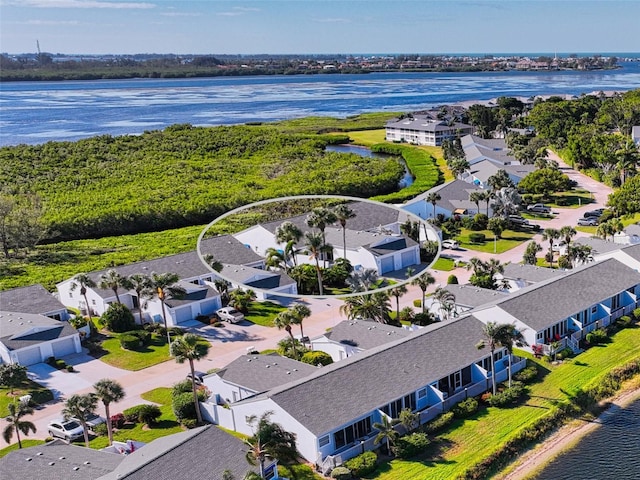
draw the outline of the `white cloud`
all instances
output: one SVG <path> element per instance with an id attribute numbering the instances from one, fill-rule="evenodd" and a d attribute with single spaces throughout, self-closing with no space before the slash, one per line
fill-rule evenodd
<path id="1" fill-rule="evenodd" d="M 17 1 L 9 1 L 3 2 L 3 4 L 16 6 L 38 8 L 48 8 L 103 9 L 146 9 L 155 8 L 156 4 L 145 2 L 117 2 L 105 0 L 21 0 Z"/>
<path id="2" fill-rule="evenodd" d="M 252 12 L 257 12 L 262 11 L 258 8 L 242 7 L 233 7 L 231 11 L 219 12 L 216 13 L 216 15 L 221 16 L 228 16 L 230 17 L 235 16 L 239 16 Z"/>
<path id="3" fill-rule="evenodd" d="M 20 22 L 17 24 L 28 25 L 39 25 L 43 26 L 58 25 L 79 25 L 78 21 L 64 21 L 42 20 L 29 20 L 24 22 Z"/>
<path id="4" fill-rule="evenodd" d="M 160 13 L 160 15 L 170 17 L 197 17 L 202 15 L 199 13 L 178 12 L 162 12 L 164 13 Z"/>
<path id="5" fill-rule="evenodd" d="M 337 17 L 335 18 L 322 18 L 314 19 L 314 21 L 322 23 L 351 23 L 351 20 L 345 18 L 341 18 Z"/>

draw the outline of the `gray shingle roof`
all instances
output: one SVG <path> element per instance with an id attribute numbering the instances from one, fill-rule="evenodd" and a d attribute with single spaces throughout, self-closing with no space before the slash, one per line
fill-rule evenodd
<path id="1" fill-rule="evenodd" d="M 411 332 L 404 329 L 376 322 L 363 320 L 346 320 L 339 323 L 324 335 L 335 342 L 348 344 L 356 346 L 362 349 L 369 349 L 392 342 L 401 338 L 407 337 Z"/>
<path id="2" fill-rule="evenodd" d="M 486 352 L 477 351 L 476 345 L 482 338 L 483 324 L 473 316 L 467 316 L 449 322 L 433 324 L 397 342 L 372 349 L 320 369 L 308 378 L 276 389 L 253 398 L 269 397 L 313 433 L 319 435 L 335 429 L 392 401 L 456 371 L 463 366 L 472 364 L 487 356 Z"/>
<path id="3" fill-rule="evenodd" d="M 575 243 L 590 246 L 592 249 L 592 254 L 594 255 L 606 253 L 618 250 L 621 248 L 621 245 L 595 237 L 591 237 L 587 238 L 583 237 L 575 239 Z"/>
<path id="4" fill-rule="evenodd" d="M 386 128 L 390 128 L 408 130 L 429 132 L 446 131 L 454 131 L 461 129 L 467 129 L 472 127 L 466 124 L 456 122 L 454 125 L 448 125 L 446 121 L 433 120 L 430 116 L 424 115 L 415 115 L 412 117 L 406 117 L 402 119 L 388 121 L 385 125 Z"/>
<path id="5" fill-rule="evenodd" d="M 640 283 L 640 273 L 636 272 L 615 259 L 609 259 L 599 262 L 593 263 L 569 273 L 560 278 L 556 278 L 546 282 L 535 284 L 512 294 L 509 298 L 499 303 L 500 308 L 537 331 L 545 328 L 614 295 Z"/>
<path id="6" fill-rule="evenodd" d="M 251 467 L 244 456 L 247 450 L 242 441 L 213 426 L 207 426 L 157 439 L 127 456 L 113 472 L 99 480 L 162 480 L 197 479 L 222 480 L 224 470 L 230 470 L 234 477 L 241 480 L 248 471 L 257 471 L 255 467 Z"/>
<path id="7" fill-rule="evenodd" d="M 628 255 L 634 259 L 638 261 L 640 261 L 640 244 L 634 244 L 636 245 L 631 245 L 627 246 L 622 249 L 624 253 Z"/>
<path id="8" fill-rule="evenodd" d="M 535 265 L 523 264 L 508 263 L 504 265 L 504 270 L 503 277 L 507 279 L 519 280 L 523 280 L 527 282 L 534 283 L 545 281 L 565 274 L 565 272 L 560 270 L 536 266 Z"/>
<path id="9" fill-rule="evenodd" d="M 486 183 L 490 177 L 496 174 L 500 170 L 505 170 L 506 173 L 512 175 L 517 178 L 521 179 L 537 169 L 534 165 L 499 165 L 489 160 L 481 160 L 471 166 L 470 171 L 471 174 L 484 183 Z"/>
<path id="10" fill-rule="evenodd" d="M 390 241 L 383 242 L 379 240 L 372 244 L 366 245 L 365 248 L 376 256 L 386 255 L 395 251 L 399 251 L 417 245 L 417 242 L 407 237 L 391 237 Z"/>
<path id="11" fill-rule="evenodd" d="M 61 441 L 55 441 L 48 444 L 25 448 L 11 452 L 0 460 L 0 477 L 4 480 L 50 480 L 54 479 L 67 480 L 95 480 L 112 471 L 123 461 L 125 457 L 74 445 L 69 445 Z"/>
<path id="12" fill-rule="evenodd" d="M 235 360 L 216 373 L 227 382 L 244 387 L 256 392 L 263 392 L 276 387 L 305 377 L 316 371 L 317 367 L 278 355 L 274 354 L 271 355 L 244 355 Z"/>
<path id="13" fill-rule="evenodd" d="M 201 243 L 201 251 L 203 255 L 210 254 L 217 260 L 222 263 L 242 265 L 254 264 L 265 260 L 250 248 L 243 244 L 234 237 L 230 235 L 221 235 L 219 236 L 204 239 Z"/>
<path id="14" fill-rule="evenodd" d="M 46 315 L 48 313 L 60 311 L 66 308 L 63 304 L 52 295 L 40 284 L 36 284 L 28 286 L 17 288 L 0 292 L 0 310 Z"/>
<path id="15" fill-rule="evenodd" d="M 240 283 L 251 287 L 263 289 L 271 289 L 295 283 L 293 279 L 286 274 L 267 270 L 258 269 L 240 265 L 231 265 L 225 264 L 220 273 L 229 280 L 235 283 Z"/>
<path id="16" fill-rule="evenodd" d="M 476 204 L 469 200 L 469 193 L 476 191 L 483 191 L 481 188 L 465 181 L 456 179 L 450 182 L 436 186 L 413 199 L 411 203 L 418 201 L 426 201 L 426 198 L 429 193 L 436 192 L 440 194 L 441 198 L 436 204 L 446 210 L 453 211 L 458 208 L 464 208 L 476 211 Z M 480 202 L 480 211 L 484 212 L 486 202 Z M 430 209 L 431 205 L 427 207 Z"/>
<path id="17" fill-rule="evenodd" d="M 76 335 L 77 331 L 66 322 L 61 322 L 42 315 L 28 314 L 13 312 L 0 311 L 0 341 L 10 350 L 14 350 L 69 336 Z M 36 327 L 46 327 L 43 330 L 26 335 L 23 334 Z"/>
<path id="18" fill-rule="evenodd" d="M 186 282 L 177 282 L 181 286 L 185 285 L 187 293 L 183 296 L 179 298 L 167 298 L 165 301 L 166 305 L 173 308 L 191 303 L 197 301 L 201 301 L 207 298 L 214 298 L 219 296 L 219 293 L 208 285 L 201 286 L 197 286 L 194 284 Z"/>
<path id="19" fill-rule="evenodd" d="M 498 301 L 506 297 L 508 294 L 494 290 L 477 287 L 470 285 L 449 284 L 441 288 L 455 294 L 455 303 L 463 307 L 473 308 L 492 302 Z"/>

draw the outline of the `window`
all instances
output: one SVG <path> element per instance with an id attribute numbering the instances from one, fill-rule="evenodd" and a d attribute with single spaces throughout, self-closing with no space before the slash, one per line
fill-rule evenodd
<path id="1" fill-rule="evenodd" d="M 620 306 L 620 294 L 618 294 L 613 297 L 612 298 L 612 308 L 611 306 L 612 311 L 618 309 Z"/>
<path id="2" fill-rule="evenodd" d="M 319 440 L 319 447 L 322 447 L 328 445 L 330 442 L 330 438 L 327 434 L 327 436 L 321 437 Z"/>
<path id="3" fill-rule="evenodd" d="M 418 398 L 422 399 L 422 398 L 426 397 L 427 394 L 426 389 L 422 389 L 418 391 Z"/>
<path id="4" fill-rule="evenodd" d="M 69 294 L 69 298 L 73 298 L 73 292 L 70 291 Z"/>
<path id="5" fill-rule="evenodd" d="M 371 418 L 367 417 L 345 428 L 334 433 L 334 440 L 335 448 L 338 449 L 350 444 L 359 439 L 367 436 L 371 431 Z"/>
<path id="6" fill-rule="evenodd" d="M 595 314 L 596 313 L 598 308 L 597 305 L 596 306 L 592 306 L 591 311 L 592 314 Z"/>
<path id="7" fill-rule="evenodd" d="M 96 300 L 94 299 L 92 299 L 92 305 L 96 306 L 94 305 L 96 305 Z"/>

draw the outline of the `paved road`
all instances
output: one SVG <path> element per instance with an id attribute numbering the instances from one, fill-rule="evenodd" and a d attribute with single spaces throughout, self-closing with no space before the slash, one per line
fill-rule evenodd
<path id="1" fill-rule="evenodd" d="M 58 399 L 37 411 L 30 419 L 36 424 L 38 432 L 30 438 L 44 438 L 47 433 L 46 426 L 49 421 L 60 416 L 65 396 L 92 391 L 91 385 L 101 378 L 114 378 L 124 386 L 127 396 L 123 401 L 110 407 L 113 413 L 143 402 L 139 394 L 160 386 L 169 386 L 184 378 L 189 367 L 170 361 L 136 372 L 132 372 L 111 367 L 87 355 L 79 354 L 68 358 L 67 362 L 73 365 L 79 373 L 53 372 L 39 365 L 30 369 L 33 375 L 39 375 L 39 381 L 56 390 Z M 207 357 L 197 365 L 198 370 L 206 371 L 212 368 L 220 368 L 247 352 L 248 347 L 252 347 L 259 351 L 276 347 L 278 341 L 285 337 L 285 332 L 244 322 L 236 325 L 225 324 L 225 328 L 205 327 L 193 327 L 194 332 L 204 336 L 211 342 L 211 348 Z M 559 162 L 564 173 L 593 194 L 594 202 L 578 208 L 558 208 L 553 219 L 539 222 L 543 228 L 550 227 L 559 228 L 565 225 L 576 225 L 576 221 L 587 211 L 605 204 L 611 189 L 572 169 L 552 153 L 550 157 Z M 311 337 L 318 336 L 346 318 L 338 311 L 343 302 L 338 299 L 305 299 L 312 312 L 312 316 L 304 322 L 304 333 Z M 445 285 L 449 274 L 455 274 L 460 283 L 467 283 L 471 273 L 462 267 L 449 272 L 433 271 L 437 285 Z M 495 257 L 503 263 L 521 261 L 526 247 L 526 243 Z M 467 250 L 447 251 L 461 261 L 476 257 L 485 260 L 495 255 Z M 413 300 L 421 298 L 422 292 L 416 287 L 408 285 L 408 293 L 400 298 L 400 308 L 413 305 Z M 543 245 L 541 234 L 537 234 L 533 239 Z M 0 446 L 5 446 L 4 440 L 0 439 Z M 395 307 L 395 298 L 391 305 Z"/>

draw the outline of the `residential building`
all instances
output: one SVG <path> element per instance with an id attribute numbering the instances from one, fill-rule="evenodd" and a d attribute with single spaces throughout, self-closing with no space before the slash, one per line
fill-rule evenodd
<path id="1" fill-rule="evenodd" d="M 50 293 L 40 284 L 36 284 L 28 286 L 0 291 L 0 310 L 33 314 L 38 314 L 62 321 L 68 320 L 69 314 L 66 308 L 55 296 Z"/>
<path id="2" fill-rule="evenodd" d="M 485 201 L 477 205 L 469 200 L 470 194 L 476 191 L 484 191 L 479 186 L 468 183 L 457 179 L 434 187 L 402 205 L 403 209 L 423 219 L 434 218 L 434 205 L 426 200 L 430 193 L 437 193 L 441 198 L 436 202 L 435 209 L 435 217 L 441 214 L 446 218 L 456 215 L 473 216 L 478 213 L 486 213 L 487 208 Z M 490 206 L 489 213 L 492 213 Z"/>
<path id="3" fill-rule="evenodd" d="M 514 291 L 537 283 L 547 281 L 562 276 L 565 272 L 561 270 L 520 263 L 510 263 L 503 264 L 504 272 L 496 274 L 496 279 L 500 282 L 508 282 L 509 287 L 508 291 Z"/>
<path id="4" fill-rule="evenodd" d="M 473 126 L 457 122 L 450 122 L 443 120 L 439 120 L 430 115 L 421 115 L 415 114 L 415 115 L 389 121 L 385 125 L 385 138 L 387 141 L 408 143 L 418 145 L 441 146 L 444 140 L 459 138 L 464 135 L 473 133 Z"/>

